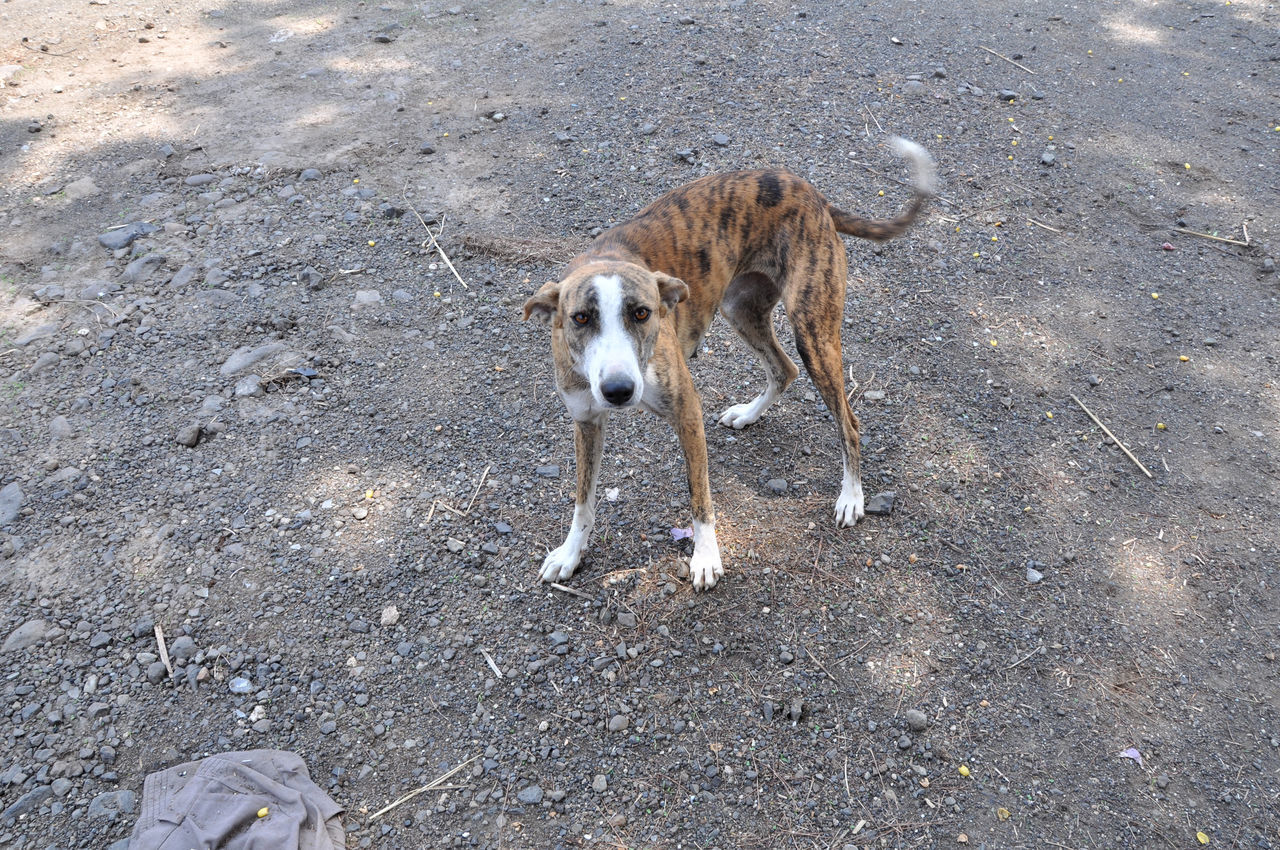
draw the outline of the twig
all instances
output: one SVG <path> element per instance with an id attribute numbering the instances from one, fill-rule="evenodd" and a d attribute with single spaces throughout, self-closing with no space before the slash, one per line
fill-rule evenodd
<path id="1" fill-rule="evenodd" d="M 498 678 L 500 679 L 504 678 L 504 675 L 496 664 L 489 652 L 482 647 L 479 647 L 480 651 L 488 664 Z"/>
<path id="2" fill-rule="evenodd" d="M 154 632 L 156 639 L 161 660 L 167 670 L 169 677 L 173 677 L 174 673 L 168 652 L 162 628 L 158 623 L 154 625 Z"/>
<path id="3" fill-rule="evenodd" d="M 1187 229 L 1186 228 L 1172 228 L 1173 232 L 1200 237 L 1206 239 L 1235 245 L 1245 247 L 1249 247 L 1249 241 L 1240 241 L 1216 236 Z"/>
<path id="4" fill-rule="evenodd" d="M 590 601 L 594 601 L 594 597 L 584 592 L 568 586 L 555 582 L 548 582 L 549 586 L 555 589 L 584 599 Z"/>
<path id="5" fill-rule="evenodd" d="M 813 654 L 808 648 L 807 646 L 802 645 L 806 652 L 814 663 L 819 667 L 826 676 L 834 682 L 838 681 Z"/>
<path id="6" fill-rule="evenodd" d="M 468 514 L 475 502 L 489 470 L 491 469 L 491 465 L 487 465 L 475 490 L 463 513 L 464 516 Z"/>
<path id="7" fill-rule="evenodd" d="M 1250 239 L 1247 229 L 1247 223 L 1242 223 L 1242 229 L 1244 236 L 1244 241 L 1246 245 L 1249 245 Z"/>
<path id="8" fill-rule="evenodd" d="M 1032 75 L 1036 75 L 1036 72 L 1016 61 L 984 46 L 980 46 L 980 48 L 988 53 L 997 57 L 1023 70 Z"/>
<path id="9" fill-rule="evenodd" d="M 477 755 L 461 763 L 449 771 L 433 780 L 426 785 L 412 791 L 370 816 L 369 820 L 372 821 L 424 792 L 441 788 L 444 781 L 480 757 Z"/>
<path id="10" fill-rule="evenodd" d="M 1083 411 L 1102 429 L 1105 434 L 1113 440 L 1139 469 L 1149 478 L 1153 478 L 1152 474 L 1136 457 L 1084 404 L 1080 399 L 1073 394 L 1069 395 Z"/>
<path id="11" fill-rule="evenodd" d="M 458 281 L 465 289 L 470 289 L 458 272 L 430 229 L 426 222 L 413 205 L 405 198 L 406 204 L 423 226 L 425 231 L 432 246 L 443 260 Z"/>
<path id="12" fill-rule="evenodd" d="M 876 117 L 864 103 L 864 110 L 872 119 L 876 124 L 878 129 L 882 134 L 884 131 L 884 129 Z"/>
<path id="13" fill-rule="evenodd" d="M 1029 653 L 1005 668 L 1007 670 L 1017 667 L 1037 654 L 1041 651 L 1042 647 L 1037 647 Z"/>
<path id="14" fill-rule="evenodd" d="M 1061 233 L 1062 231 L 1058 229 L 1042 223 L 1034 219 L 1029 218 L 1028 223 L 1055 233 Z"/>

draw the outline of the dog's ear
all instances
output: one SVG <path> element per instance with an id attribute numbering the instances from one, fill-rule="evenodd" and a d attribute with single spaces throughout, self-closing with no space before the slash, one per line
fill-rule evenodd
<path id="1" fill-rule="evenodd" d="M 671 307 L 687 299 L 689 295 L 689 287 L 681 280 L 659 271 L 654 273 L 661 299 L 666 307 Z"/>
<path id="2" fill-rule="evenodd" d="M 544 323 L 550 323 L 558 308 L 560 283 L 556 281 L 552 281 L 545 284 L 529 299 L 525 303 L 523 309 L 523 317 L 526 321 L 532 318 Z"/>

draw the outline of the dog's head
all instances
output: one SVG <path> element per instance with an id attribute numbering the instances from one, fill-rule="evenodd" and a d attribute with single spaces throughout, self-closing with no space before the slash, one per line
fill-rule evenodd
<path id="1" fill-rule="evenodd" d="M 651 271 L 637 264 L 618 262 L 595 262 L 574 269 L 564 280 L 543 285 L 524 305 L 524 319 L 535 318 L 552 324 L 554 333 L 560 336 L 570 359 L 572 370 L 588 382 L 593 397 L 601 408 L 621 408 L 637 404 L 643 396 L 645 373 L 658 339 L 661 321 L 672 307 L 689 296 L 687 284 L 665 273 Z"/>

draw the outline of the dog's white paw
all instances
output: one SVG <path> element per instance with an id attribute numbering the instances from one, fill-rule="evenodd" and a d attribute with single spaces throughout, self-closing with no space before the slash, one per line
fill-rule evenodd
<path id="1" fill-rule="evenodd" d="M 544 560 L 539 576 L 540 582 L 554 582 L 566 580 L 572 576 L 581 560 L 581 547 L 570 541 L 566 541 L 563 545 L 548 553 Z"/>
<path id="2" fill-rule="evenodd" d="M 696 547 L 693 555 L 690 560 L 690 577 L 695 591 L 709 590 L 725 575 L 718 546 L 708 546 Z"/>
<path id="3" fill-rule="evenodd" d="M 722 425 L 736 430 L 740 430 L 758 421 L 762 413 L 761 406 L 755 402 L 732 405 L 722 413 L 718 423 Z"/>
<path id="4" fill-rule="evenodd" d="M 835 506 L 835 516 L 838 528 L 852 526 L 865 515 L 863 491 L 859 486 L 856 490 L 844 489 L 839 497 Z"/>

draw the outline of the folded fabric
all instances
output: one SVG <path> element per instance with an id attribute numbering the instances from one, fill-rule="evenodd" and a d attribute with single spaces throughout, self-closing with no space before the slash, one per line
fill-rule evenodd
<path id="1" fill-rule="evenodd" d="M 220 754 L 150 774 L 145 778 L 141 813 L 130 840 L 130 850 L 345 850 L 345 836 L 340 817 L 342 809 L 310 779 L 305 763 L 294 753 L 272 750 L 257 750 Z"/>

